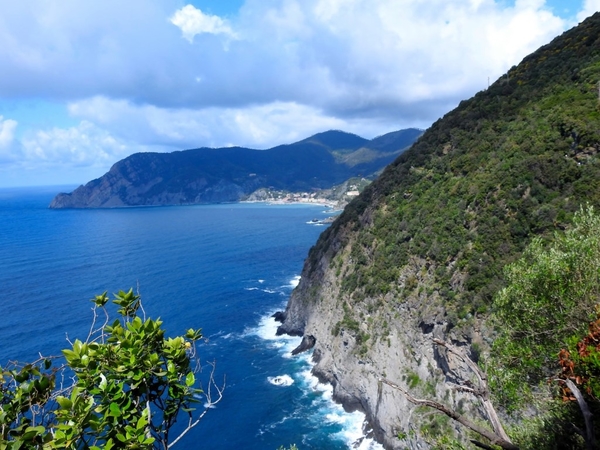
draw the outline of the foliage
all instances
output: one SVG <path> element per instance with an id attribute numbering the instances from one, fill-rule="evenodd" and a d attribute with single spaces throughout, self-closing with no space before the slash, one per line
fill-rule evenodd
<path id="1" fill-rule="evenodd" d="M 597 402 L 600 398 L 600 317 L 589 324 L 589 331 L 583 338 L 573 337 L 570 342 L 568 349 L 563 348 L 559 353 L 559 363 L 562 369 L 562 377 L 571 379 L 578 385 L 582 386 L 585 392 Z M 570 400 L 573 398 L 567 393 L 565 400 Z M 600 311 L 597 306 L 597 313 L 600 313 Z"/>
<path id="2" fill-rule="evenodd" d="M 547 403 L 542 411 L 537 415 L 523 418 L 520 422 L 509 430 L 514 443 L 518 445 L 521 450 L 579 450 L 584 448 L 583 439 L 577 434 L 573 432 L 573 424 L 583 428 L 580 411 L 575 402 L 554 401 Z"/>
<path id="3" fill-rule="evenodd" d="M 105 307 L 108 301 L 106 292 L 94 298 L 94 319 L 90 333 L 85 341 L 75 340 L 70 348 L 63 350 L 62 365 L 56 365 L 57 358 L 43 358 L 33 363 L 22 365 L 14 363 L 2 369 L 0 379 L 0 450 L 16 450 L 20 448 L 109 449 L 113 448 L 128 449 L 168 448 L 176 443 L 180 437 L 196 425 L 207 410 L 202 408 L 197 411 L 194 406 L 205 396 L 209 405 L 220 401 L 222 388 L 216 388 L 217 400 L 211 401 L 212 375 L 206 393 L 196 386 L 195 373 L 197 369 L 196 343 L 202 336 L 200 330 L 189 329 L 184 335 L 173 338 L 166 337 L 160 320 L 141 318 L 138 314 L 141 304 L 140 297 L 131 290 L 117 293 L 113 302 L 117 305 L 120 318 L 109 324 L 109 316 Z M 174 438 L 170 434 L 173 426 L 179 417 L 187 417 L 187 423 Z M 104 313 L 105 323 L 96 329 L 98 310 Z"/>
<path id="4" fill-rule="evenodd" d="M 419 293 L 402 285 L 402 275 L 416 262 L 432 269 L 432 276 L 418 279 L 425 293 L 437 293 L 450 321 L 456 325 L 461 317 L 488 312 L 494 295 L 505 283 L 502 267 L 516 259 L 535 235 L 549 236 L 557 227 L 565 227 L 581 203 L 600 204 L 600 110 L 598 103 L 597 83 L 600 78 L 600 15 L 596 15 L 531 55 L 484 91 L 480 92 L 431 126 L 410 149 L 398 157 L 360 196 L 350 203 L 338 220 L 324 232 L 310 254 L 310 268 L 318 271 L 324 254 L 333 257 L 341 250 L 349 254 L 348 262 L 340 273 L 343 294 L 357 305 L 372 297 L 394 296 L 402 300 Z"/>
<path id="5" fill-rule="evenodd" d="M 557 371 L 557 355 L 561 348 L 566 346 L 571 336 L 583 334 L 591 318 L 600 297 L 600 218 L 591 207 L 581 209 L 575 216 L 573 226 L 565 232 L 556 232 L 551 243 L 547 245 L 539 237 L 533 240 L 520 259 L 507 267 L 505 271 L 508 284 L 496 297 L 494 307 L 501 333 L 494 345 L 493 353 L 501 364 L 494 364 L 499 390 L 508 404 L 522 394 L 520 386 L 526 389 L 522 380 L 526 379 L 535 385 Z"/>

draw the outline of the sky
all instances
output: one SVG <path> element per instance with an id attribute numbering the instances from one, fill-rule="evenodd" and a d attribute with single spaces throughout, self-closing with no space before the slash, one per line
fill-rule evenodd
<path id="1" fill-rule="evenodd" d="M 426 128 L 465 99 L 482 90 L 529 54 L 600 9 L 600 0 L 189 0 L 87 0 L 0 0 L 0 187 L 83 184 L 104 174 L 116 162 L 135 152 L 163 152 L 202 147 L 242 146 L 259 149 L 295 142 L 322 131 L 338 129 L 370 138 L 408 127 Z"/>

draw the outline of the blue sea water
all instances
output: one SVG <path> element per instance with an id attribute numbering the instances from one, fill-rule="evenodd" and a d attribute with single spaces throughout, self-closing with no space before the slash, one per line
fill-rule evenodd
<path id="1" fill-rule="evenodd" d="M 90 298 L 105 291 L 112 293 L 132 287 L 141 293 L 145 311 L 150 317 L 161 317 L 169 334 L 180 334 L 189 328 L 201 328 L 208 341 L 200 346 L 202 361 L 216 361 L 216 380 L 226 382 L 224 398 L 176 447 L 183 449 L 275 449 L 295 443 L 302 449 L 351 449 L 362 436 L 363 416 L 359 413 L 349 414 L 332 402 L 330 387 L 318 384 L 310 374 L 310 355 L 291 357 L 290 352 L 299 342 L 299 338 L 275 337 L 276 322 L 269 315 L 284 308 L 289 294 L 298 281 L 304 258 L 324 228 L 310 223 L 311 219 L 325 217 L 324 207 L 300 205 L 229 204 L 173 207 L 78 210 L 50 210 L 46 207 L 58 190 L 54 188 L 0 189 L 0 365 L 12 360 L 33 360 L 41 352 L 44 356 L 56 354 L 68 344 L 67 339 L 86 338 L 92 317 Z M 359 448 L 381 448 L 367 439 L 363 439 Z"/>

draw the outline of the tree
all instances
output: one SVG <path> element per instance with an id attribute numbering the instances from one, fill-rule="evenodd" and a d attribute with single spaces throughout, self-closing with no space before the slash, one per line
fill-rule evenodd
<path id="1" fill-rule="evenodd" d="M 526 448 L 544 448 L 533 438 L 515 439 L 515 445 L 504 431 L 491 402 L 491 394 L 487 381 L 490 374 L 495 398 L 509 409 L 519 409 L 532 386 L 550 381 L 553 386 L 563 385 L 563 398 L 576 401 L 584 419 L 583 426 L 576 426 L 571 420 L 573 416 L 562 403 L 551 403 L 564 411 L 560 419 L 569 424 L 563 429 L 551 420 L 542 420 L 556 429 L 545 430 L 551 446 L 559 442 L 562 448 L 568 448 L 566 442 L 552 438 L 553 434 L 559 435 L 567 430 L 571 436 L 574 431 L 582 437 L 588 449 L 596 448 L 595 433 L 590 406 L 583 395 L 596 402 L 600 395 L 600 318 L 590 323 L 592 317 L 600 315 L 600 217 L 596 215 L 592 207 L 585 207 L 575 214 L 572 227 L 565 231 L 557 231 L 549 242 L 538 237 L 533 239 L 520 259 L 504 268 L 508 285 L 495 296 L 493 320 L 498 324 L 498 335 L 487 363 L 487 376 L 472 360 L 444 341 L 434 339 L 435 343 L 444 347 L 468 366 L 476 376 L 476 385 L 467 381 L 454 387 L 459 390 L 472 393 L 481 403 L 493 430 L 482 427 L 443 404 L 432 400 L 415 398 L 406 389 L 382 377 L 379 381 L 401 391 L 412 404 L 427 406 L 443 413 L 502 448 L 515 449 L 519 446 Z M 487 444 L 471 441 L 481 448 L 491 448 Z M 550 407 L 550 397 L 543 406 Z M 584 387 L 583 394 L 576 385 Z"/>
<path id="2" fill-rule="evenodd" d="M 534 238 L 521 258 L 506 268 L 507 286 L 499 292 L 494 301 L 494 309 L 500 334 L 494 344 L 493 356 L 497 361 L 493 374 L 496 386 L 507 404 L 516 401 L 527 387 L 523 380 L 528 380 L 529 385 L 544 382 L 558 370 L 556 357 L 561 348 L 566 347 L 571 337 L 584 335 L 589 322 L 593 319 L 596 306 L 600 298 L 600 218 L 591 206 L 579 210 L 574 216 L 573 226 L 563 232 L 556 232 L 550 244 L 538 237 Z"/>
<path id="3" fill-rule="evenodd" d="M 111 323 L 106 307 L 109 299 L 106 292 L 94 298 L 94 318 L 86 341 L 75 340 L 61 357 L 42 358 L 30 364 L 11 363 L 0 369 L 0 450 L 35 449 L 168 449 L 177 443 L 181 437 L 198 424 L 210 407 L 221 400 L 224 386 L 217 386 L 214 381 L 214 363 L 210 372 L 206 390 L 197 387 L 195 374 L 201 369 L 195 345 L 202 337 L 201 330 L 189 329 L 183 336 L 165 337 L 162 321 L 145 318 L 140 297 L 131 289 L 127 292 L 120 291 L 112 301 L 119 307 L 117 313 L 120 317 Z M 171 435 L 175 422 L 183 417 L 187 421 L 174 436 Z M 97 327 L 99 311 L 104 315 L 104 323 Z"/>

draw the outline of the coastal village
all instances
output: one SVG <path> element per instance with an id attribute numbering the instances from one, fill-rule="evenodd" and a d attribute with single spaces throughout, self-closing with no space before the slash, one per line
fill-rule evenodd
<path id="1" fill-rule="evenodd" d="M 323 205 L 335 210 L 341 210 L 354 198 L 358 196 L 371 181 L 364 178 L 354 178 L 345 182 L 330 189 L 321 189 L 310 192 L 292 192 L 267 188 L 262 188 L 249 195 L 244 201 L 247 202 L 264 202 L 274 204 L 308 204 Z"/>

